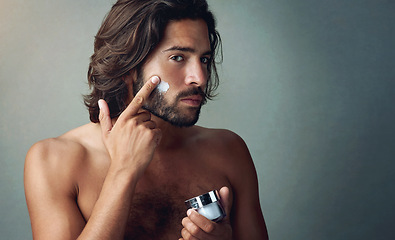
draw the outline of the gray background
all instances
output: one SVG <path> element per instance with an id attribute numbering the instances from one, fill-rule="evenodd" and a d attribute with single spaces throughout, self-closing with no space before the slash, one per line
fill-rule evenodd
<path id="1" fill-rule="evenodd" d="M 224 60 L 221 70 L 222 82 L 218 98 L 204 108 L 199 125 L 232 129 L 243 137 L 250 148 L 259 175 L 261 203 L 271 239 L 336 239 L 393 239 L 395 221 L 394 200 L 395 106 L 395 2 L 388 0 L 209 0 L 210 4 L 218 19 L 218 26 L 223 38 Z M 81 94 L 87 93 L 86 74 L 89 58 L 92 52 L 93 38 L 105 14 L 114 2 L 109 0 L 62 0 L 54 1 L 34 0 L 0 0 L 0 199 L 0 239 L 30 239 L 31 230 L 23 191 L 23 167 L 25 154 L 31 145 L 38 140 L 59 135 L 70 129 L 89 122 L 88 115 L 82 103 Z"/>

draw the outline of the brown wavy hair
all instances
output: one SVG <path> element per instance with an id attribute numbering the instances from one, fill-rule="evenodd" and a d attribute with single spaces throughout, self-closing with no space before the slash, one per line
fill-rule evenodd
<path id="1" fill-rule="evenodd" d="M 95 38 L 94 47 L 94 52 L 91 58 L 88 73 L 88 81 L 91 93 L 84 96 L 84 101 L 89 111 L 91 121 L 95 123 L 99 122 L 99 117 L 98 99 L 105 99 L 109 106 L 111 118 L 119 116 L 126 106 L 126 102 L 128 95 L 128 88 L 123 79 L 131 70 L 136 70 L 138 74 L 146 58 L 149 54 L 159 43 L 163 36 L 164 30 L 169 21 L 187 19 L 202 19 L 207 23 L 209 35 L 210 46 L 213 53 L 212 61 L 208 65 L 208 73 L 207 87 L 205 91 L 207 99 L 211 99 L 215 96 L 214 92 L 217 88 L 219 83 L 215 57 L 219 57 L 222 62 L 222 54 L 221 39 L 219 34 L 216 30 L 216 22 L 212 13 L 208 8 L 207 0 L 120 0 L 115 3 L 110 11 L 105 18 Z"/>

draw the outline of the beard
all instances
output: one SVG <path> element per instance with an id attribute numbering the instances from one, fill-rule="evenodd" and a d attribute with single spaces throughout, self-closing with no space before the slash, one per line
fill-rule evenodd
<path id="1" fill-rule="evenodd" d="M 199 87 L 200 88 L 192 88 L 188 90 L 178 93 L 172 104 L 165 97 L 166 93 L 161 93 L 156 87 L 152 92 L 143 107 L 146 110 L 174 126 L 179 127 L 188 127 L 192 126 L 196 124 L 199 118 L 201 107 L 203 105 L 207 102 L 206 96 L 203 90 Z M 184 108 L 185 112 L 176 104 L 183 98 L 187 97 L 192 95 L 200 95 L 203 99 L 201 105 L 197 107 L 190 107 Z M 133 82 L 133 91 L 135 97 L 137 92 L 142 88 L 144 84 L 142 71 L 139 71 L 136 82 Z"/>

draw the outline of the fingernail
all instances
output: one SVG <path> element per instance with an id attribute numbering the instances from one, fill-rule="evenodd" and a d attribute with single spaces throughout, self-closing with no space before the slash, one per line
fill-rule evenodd
<path id="1" fill-rule="evenodd" d="M 102 101 L 100 100 L 102 100 L 101 98 L 98 102 L 98 106 L 101 111 L 102 108 Z"/>
<path id="2" fill-rule="evenodd" d="M 151 78 L 151 82 L 155 84 L 159 83 L 160 80 L 158 76 L 154 76 Z"/>
<path id="3" fill-rule="evenodd" d="M 187 214 L 187 216 L 190 216 L 191 215 L 193 210 L 192 209 L 188 209 Z"/>

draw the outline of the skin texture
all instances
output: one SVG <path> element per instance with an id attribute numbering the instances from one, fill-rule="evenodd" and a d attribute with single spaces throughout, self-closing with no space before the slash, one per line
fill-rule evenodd
<path id="1" fill-rule="evenodd" d="M 134 96 L 132 84 L 136 79 L 136 73 L 128 74 L 125 80 L 129 85 L 130 103 L 118 119 L 111 119 L 106 101 L 100 100 L 100 124 L 91 123 L 72 130 L 59 137 L 41 141 L 32 146 L 26 157 L 25 170 L 25 192 L 32 225 L 33 239 L 268 239 L 258 197 L 258 187 L 255 169 L 249 152 L 243 140 L 234 133 L 227 130 L 202 128 L 198 126 L 183 128 L 176 127 L 142 109 L 143 104 L 148 104 L 152 92 L 162 79 L 170 84 L 170 88 L 164 96 L 167 103 L 176 106 L 179 117 L 186 120 L 196 117 L 200 108 L 200 98 L 195 95 L 177 98 L 177 94 L 195 88 L 205 89 L 207 82 L 207 59 L 210 51 L 206 23 L 201 20 L 182 20 L 168 23 L 163 40 L 149 56 L 144 66 L 145 85 Z M 215 223 L 203 217 L 193 210 L 187 211 L 184 205 L 185 200 L 218 188 L 227 216 L 222 222 Z"/>

